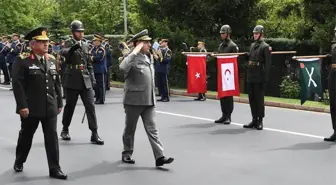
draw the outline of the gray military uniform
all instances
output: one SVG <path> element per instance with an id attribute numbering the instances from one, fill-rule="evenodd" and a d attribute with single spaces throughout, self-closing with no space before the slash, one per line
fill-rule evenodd
<path id="1" fill-rule="evenodd" d="M 141 117 L 148 137 L 153 150 L 154 155 L 155 159 L 157 159 L 164 156 L 163 151 L 163 146 L 158 136 L 158 131 L 156 127 L 154 119 L 155 115 L 155 107 L 156 101 L 154 89 L 155 88 L 154 77 L 154 63 L 152 59 L 146 55 L 140 53 L 136 55 L 134 53 L 130 53 L 127 57 L 124 58 L 119 67 L 125 74 L 125 81 L 123 102 L 126 115 L 126 124 L 125 129 L 123 135 L 123 139 L 124 149 L 122 153 L 123 156 L 131 156 L 133 152 L 134 146 L 134 137 L 137 124 L 140 115 Z"/>

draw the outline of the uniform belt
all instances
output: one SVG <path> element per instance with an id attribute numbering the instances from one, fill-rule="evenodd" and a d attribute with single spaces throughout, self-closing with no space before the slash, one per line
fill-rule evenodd
<path id="1" fill-rule="evenodd" d="M 336 69 L 336 64 L 331 64 L 331 68 L 334 69 Z"/>
<path id="2" fill-rule="evenodd" d="M 66 66 L 70 69 L 84 69 L 84 65 L 68 65 Z"/>
<path id="3" fill-rule="evenodd" d="M 248 65 L 250 65 L 259 66 L 260 64 L 260 62 L 252 61 L 248 61 Z"/>

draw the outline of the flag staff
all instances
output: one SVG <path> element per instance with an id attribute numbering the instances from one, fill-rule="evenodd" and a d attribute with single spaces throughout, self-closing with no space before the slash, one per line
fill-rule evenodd
<path id="1" fill-rule="evenodd" d="M 293 56 L 292 59 L 302 59 L 317 58 L 324 58 L 328 56 L 326 55 L 314 55 L 310 56 Z"/>
<path id="2" fill-rule="evenodd" d="M 190 54 L 196 54 L 201 55 L 208 54 L 206 55 L 210 54 L 209 55 L 213 54 L 213 52 L 183 52 L 181 53 L 185 55 Z"/>

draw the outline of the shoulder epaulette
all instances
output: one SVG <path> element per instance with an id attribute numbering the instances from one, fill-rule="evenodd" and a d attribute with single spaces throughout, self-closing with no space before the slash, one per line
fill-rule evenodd
<path id="1" fill-rule="evenodd" d="M 56 59 L 53 55 L 49 54 L 48 53 L 48 57 L 54 60 L 56 60 Z"/>
<path id="2" fill-rule="evenodd" d="M 28 58 L 31 54 L 27 52 L 23 52 L 21 53 L 20 53 L 19 57 L 22 59 Z"/>

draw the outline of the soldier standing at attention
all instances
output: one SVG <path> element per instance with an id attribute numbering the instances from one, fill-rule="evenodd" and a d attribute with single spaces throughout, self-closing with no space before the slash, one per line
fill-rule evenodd
<path id="1" fill-rule="evenodd" d="M 48 43 L 49 39 L 46 33 L 46 28 L 42 27 L 33 30 L 24 37 L 30 41 L 30 45 L 32 49 L 33 53 L 27 53 L 17 58 L 13 65 L 13 91 L 17 106 L 17 113 L 20 114 L 21 122 L 21 128 L 19 135 L 16 151 L 16 159 L 14 165 L 14 170 L 20 173 L 23 169 L 23 164 L 26 160 L 30 151 L 34 134 L 40 122 L 41 122 L 44 135 L 44 139 L 48 162 L 50 177 L 60 179 L 67 179 L 67 177 L 61 170 L 59 163 L 59 147 L 57 135 L 57 115 L 61 112 L 63 104 L 61 94 L 60 79 L 56 69 L 56 62 L 54 57 L 48 54 Z"/>
<path id="2" fill-rule="evenodd" d="M 157 62 L 155 68 L 155 69 L 158 74 L 158 84 L 159 94 L 161 95 L 161 99 L 160 99 L 157 101 L 168 102 L 170 101 L 169 96 L 169 89 L 168 78 L 167 76 L 169 72 L 169 68 L 172 56 L 172 52 L 168 47 L 168 39 L 162 39 L 160 42 L 160 49 L 157 51 L 161 53 L 157 53 L 159 54 L 154 53 L 154 57 Z"/>
<path id="3" fill-rule="evenodd" d="M 264 26 L 258 25 L 253 29 L 254 38 L 255 42 L 251 45 L 249 53 L 244 54 L 248 57 L 247 83 L 249 91 L 248 95 L 249 99 L 249 102 L 253 119 L 251 123 L 242 127 L 247 128 L 255 128 L 258 130 L 263 130 L 263 119 L 265 115 L 265 109 L 264 100 L 266 85 L 268 78 L 269 72 L 271 68 L 271 47 L 263 40 L 264 34 Z"/>
<path id="4" fill-rule="evenodd" d="M 94 37 L 93 42 L 94 46 L 91 52 L 92 56 L 91 55 L 91 60 L 93 63 L 93 68 L 97 84 L 95 88 L 96 101 L 93 103 L 98 104 L 104 104 L 105 100 L 105 96 L 106 84 L 107 77 L 106 72 L 107 74 L 106 54 L 105 48 L 102 46 L 103 36 L 99 34 L 95 34 Z"/>
<path id="5" fill-rule="evenodd" d="M 140 115 L 141 117 L 156 160 L 156 166 L 163 166 L 161 165 L 172 163 L 174 159 L 172 158 L 166 158 L 163 153 L 163 146 L 159 138 L 154 118 L 155 114 L 155 104 L 156 104 L 154 88 L 155 88 L 154 75 L 154 62 L 151 55 L 148 56 L 151 45 L 150 43 L 151 39 L 148 35 L 148 30 L 143 30 L 143 31 L 134 36 L 131 40 L 134 44 L 135 48 L 131 51 L 127 57 L 125 57 L 119 66 L 124 73 L 125 81 L 123 102 L 126 115 L 125 126 L 123 137 L 123 141 L 124 149 L 122 153 L 122 160 L 123 162 L 132 164 L 136 162 L 132 158 L 134 147 L 134 137 L 139 117 Z"/>
<path id="6" fill-rule="evenodd" d="M 220 33 L 222 41 L 218 49 L 218 53 L 238 53 L 239 49 L 236 43 L 234 43 L 231 39 L 232 28 L 228 25 L 223 25 L 220 30 Z M 234 105 L 233 96 L 226 96 L 228 97 L 224 97 L 220 98 L 220 102 L 222 114 L 221 118 L 220 118 L 214 122 L 216 123 L 220 123 L 229 124 L 231 123 L 231 115 L 233 111 L 234 107 Z"/>
<path id="7" fill-rule="evenodd" d="M 326 138 L 324 138 L 324 141 L 336 141 L 336 25 L 334 29 L 335 35 L 334 40 L 332 45 L 331 48 L 331 56 L 330 54 L 327 56 L 332 57 L 332 61 L 331 68 L 329 74 L 329 88 L 330 106 L 330 111 L 332 123 L 332 125 L 334 132 L 330 137 Z"/>
<path id="8" fill-rule="evenodd" d="M 199 41 L 198 44 L 197 48 L 198 48 L 200 52 L 207 52 L 206 48 L 205 47 L 205 42 L 201 41 Z M 195 99 L 193 100 L 200 101 L 205 101 L 206 99 L 205 93 L 199 93 L 198 97 Z"/>
<path id="9" fill-rule="evenodd" d="M 64 47 L 60 53 L 65 58 L 66 66 L 64 77 L 63 87 L 65 88 L 66 94 L 66 104 L 64 108 L 63 119 L 62 121 L 63 125 L 63 129 L 61 134 L 62 140 L 71 140 L 69 133 L 69 128 L 76 105 L 77 104 L 78 96 L 81 96 L 82 101 L 84 105 L 88 121 L 89 127 L 92 133 L 91 138 L 91 142 L 94 144 L 104 145 L 104 141 L 99 137 L 97 130 L 98 130 L 97 121 L 94 103 L 93 87 L 96 83 L 92 66 L 89 56 L 88 44 L 82 40 L 84 36 L 84 28 L 82 22 L 75 19 L 71 24 L 70 28 L 72 29 L 73 38 L 67 40 Z"/>

